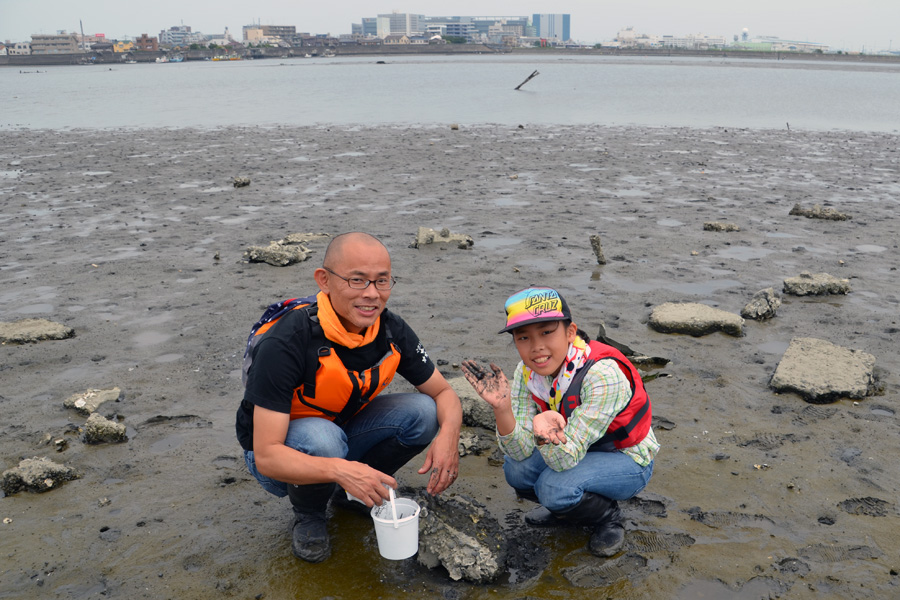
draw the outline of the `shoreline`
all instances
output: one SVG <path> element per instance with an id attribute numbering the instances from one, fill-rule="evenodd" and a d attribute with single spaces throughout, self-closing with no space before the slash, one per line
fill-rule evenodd
<path id="1" fill-rule="evenodd" d="M 900 366 L 897 352 L 898 135 L 848 132 L 577 126 L 563 128 L 483 125 L 459 129 L 311 127 L 6 132 L 0 159 L 2 321 L 41 316 L 75 328 L 72 339 L 0 347 L 4 381 L 0 470 L 12 468 L 24 457 L 44 456 L 77 469 L 82 477 L 44 494 L 20 493 L 0 499 L 5 554 L 4 587 L 12 597 L 51 594 L 90 597 L 100 591 L 127 597 L 257 596 L 461 598 L 469 600 L 626 594 L 648 600 L 742 593 L 800 598 L 879 598 L 896 590 L 900 539 L 897 394 Z M 242 261 L 243 249 L 299 232 L 337 233 L 357 229 L 372 232 L 389 246 L 398 282 L 387 305 L 413 327 L 445 376 L 458 381 L 461 359 L 493 360 L 510 374 L 517 359 L 507 340 L 494 334 L 508 293 L 534 283 L 558 288 L 589 335 L 604 323 L 608 336 L 642 353 L 672 360 L 647 386 L 659 421 L 660 452 L 649 487 L 626 509 L 629 552 L 611 562 L 589 557 L 586 535 L 574 529 L 535 535 L 547 550 L 532 578 L 480 586 L 450 581 L 438 570 L 378 559 L 371 519 L 338 512 L 331 523 L 334 557 L 321 565 L 303 564 L 290 556 L 290 507 L 264 492 L 245 469 L 234 434 L 234 414 L 241 396 L 240 359 L 248 329 L 268 303 L 308 291 L 325 246 L 310 243 L 311 260 L 283 268 Z M 815 337 L 875 355 L 885 395 L 816 406 L 767 386 L 791 338 Z M 774 320 L 746 323 L 744 337 L 660 334 L 646 325 L 654 305 L 691 300 L 736 313 L 757 292 L 804 271 L 848 277 L 853 291 L 843 296 L 785 298 Z M 449 490 L 483 502 L 500 522 L 517 529 L 530 504 L 517 502 L 488 453 L 462 457 L 459 481 Z M 100 410 L 130 428 L 126 444 L 87 446 L 78 437 L 84 418 L 62 406 L 70 394 L 116 385 L 124 394 Z M 419 226 L 472 235 L 473 248 L 409 247 Z M 788 215 L 794 204 L 829 206 L 854 218 L 839 223 Z M 420 488 L 420 455 L 398 473 L 402 484 Z M 883 516 L 852 511 L 866 497 L 888 503 Z M 704 221 L 735 222 L 739 232 L 704 232 Z M 598 266 L 589 235 L 599 233 L 608 264 Z M 42 440 L 68 439 L 63 453 Z M 250 186 L 232 187 L 236 176 L 250 177 Z"/>
<path id="2" fill-rule="evenodd" d="M 900 55 L 845 53 L 816 53 L 773 51 L 769 52 L 727 49 L 694 50 L 680 49 L 563 48 L 496 48 L 481 44 L 446 44 L 422 46 L 379 46 L 351 45 L 326 48 L 337 57 L 359 57 L 388 58 L 394 56 L 434 56 L 497 55 L 534 56 L 544 60 L 560 56 L 575 56 L 617 58 L 638 57 L 662 59 L 683 58 L 705 58 L 758 60 L 766 62 L 798 61 L 823 64 L 832 63 L 900 64 Z M 12 67 L 101 64 L 123 64 L 126 59 L 135 60 L 139 63 L 153 63 L 158 58 L 173 54 L 182 54 L 187 62 L 207 60 L 226 55 L 216 50 L 160 50 L 123 53 L 102 53 L 92 52 L 50 55 L 14 55 L 0 56 L 0 67 Z M 318 53 L 319 48 L 301 48 L 245 48 L 238 54 L 245 60 L 266 60 L 292 58 L 304 58 L 311 50 Z M 329 58 L 312 54 L 311 59 Z"/>

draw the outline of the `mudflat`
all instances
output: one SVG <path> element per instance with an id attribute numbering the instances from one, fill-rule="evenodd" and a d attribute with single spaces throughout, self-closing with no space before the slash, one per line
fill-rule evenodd
<path id="1" fill-rule="evenodd" d="M 19 492 L 0 498 L 0 597 L 264 598 L 583 598 L 586 594 L 630 598 L 886 598 L 900 585 L 898 385 L 898 204 L 900 200 L 900 136 L 868 133 L 612 127 L 482 127 L 349 127 L 4 132 L 0 161 L 0 321 L 46 318 L 75 329 L 72 338 L 0 346 L 0 471 L 33 457 L 48 458 L 77 471 L 79 478 L 42 493 Z M 499 335 L 506 296 L 531 284 L 555 286 L 564 294 L 580 327 L 594 336 L 602 323 L 608 336 L 643 354 L 668 358 L 669 364 L 646 372 L 661 450 L 650 485 L 628 504 L 625 553 L 605 561 L 586 553 L 587 532 L 570 529 L 534 532 L 545 552 L 529 554 L 529 566 L 487 587 L 452 581 L 444 571 L 379 558 L 371 518 L 337 511 L 331 521 L 334 557 L 318 566 L 291 557 L 289 503 L 266 494 L 247 472 L 234 433 L 234 414 L 242 395 L 240 363 L 249 328 L 270 302 L 316 292 L 311 272 L 320 265 L 327 237 L 309 242 L 310 259 L 287 267 L 244 261 L 244 249 L 303 232 L 334 234 L 352 230 L 370 231 L 389 246 L 398 282 L 387 305 L 410 322 L 445 376 L 459 383 L 462 359 L 492 360 L 510 374 L 518 359 L 508 337 Z M 882 392 L 862 399 L 811 405 L 795 394 L 777 394 L 767 385 L 792 338 L 816 338 L 874 355 Z M 652 308 L 667 302 L 697 302 L 737 314 L 755 293 L 807 271 L 849 280 L 849 294 L 783 297 L 774 319 L 745 322 L 742 336 L 661 334 L 647 325 Z M 463 457 L 459 480 L 447 493 L 475 498 L 512 531 L 524 528 L 520 514 L 533 506 L 516 500 L 489 451 Z M 87 445 L 80 436 L 87 417 L 62 404 L 75 393 L 115 387 L 122 393 L 98 411 L 128 429 L 126 443 Z M 410 247 L 420 226 L 472 236 L 469 249 L 439 243 Z M 796 205 L 830 207 L 853 218 L 838 221 L 789 214 Z M 424 486 L 420 456 L 397 474 L 404 486 Z M 607 263 L 600 266 L 590 243 L 598 234 Z M 734 224 L 722 230 L 704 230 L 707 221 Z"/>

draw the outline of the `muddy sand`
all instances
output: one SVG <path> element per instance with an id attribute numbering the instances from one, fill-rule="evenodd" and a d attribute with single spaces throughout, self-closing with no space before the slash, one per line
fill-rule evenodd
<path id="1" fill-rule="evenodd" d="M 72 339 L 0 346 L 0 470 L 12 469 L 24 458 L 46 457 L 76 470 L 81 477 L 42 494 L 22 492 L 0 498 L 0 598 L 585 598 L 886 598 L 900 594 L 898 382 L 898 200 L 900 196 L 900 136 L 862 133 L 606 127 L 514 128 L 485 126 L 443 127 L 4 132 L 0 157 L 0 321 L 43 317 L 75 329 Z M 388 304 L 415 328 L 447 378 L 459 378 L 463 358 L 491 359 L 510 373 L 517 359 L 507 337 L 498 336 L 505 297 L 528 284 L 554 285 L 564 293 L 581 327 L 593 335 L 604 322 L 609 336 L 645 354 L 671 359 L 648 383 L 661 447 L 654 476 L 639 501 L 627 503 L 627 552 L 608 561 L 589 556 L 582 530 L 533 533 L 547 551 L 524 557 L 510 576 L 484 586 L 452 581 L 443 570 L 380 559 L 370 518 L 338 511 L 330 523 L 335 555 L 323 565 L 304 564 L 290 556 L 290 504 L 266 494 L 246 472 L 234 434 L 234 413 L 242 394 L 239 362 L 249 327 L 269 302 L 315 292 L 311 273 L 320 263 L 325 241 L 310 242 L 311 259 L 285 268 L 242 261 L 244 249 L 299 232 L 335 233 L 368 230 L 391 249 L 397 284 Z M 795 394 L 776 394 L 767 385 L 787 346 L 794 337 L 815 337 L 876 356 L 883 394 L 812 405 Z M 738 314 L 754 293 L 807 271 L 849 279 L 850 294 L 812 297 L 787 296 L 771 321 L 746 321 L 741 338 L 716 332 L 702 337 L 657 333 L 646 324 L 653 307 L 668 302 L 698 302 Z M 510 530 L 522 530 L 521 513 L 533 505 L 517 502 L 488 453 L 463 457 L 459 482 L 448 491 L 480 500 Z M 116 386 L 123 394 L 99 412 L 127 426 L 128 442 L 86 446 L 78 433 L 87 418 L 62 404 L 71 394 Z M 410 248 L 419 226 L 471 235 L 475 244 L 468 250 L 438 245 Z M 831 207 L 853 218 L 837 222 L 788 214 L 795 205 Z M 404 485 L 422 486 L 418 459 L 397 474 Z M 599 266 L 588 238 L 599 233 L 607 263 Z M 708 220 L 735 224 L 739 231 L 704 231 Z M 249 177 L 250 186 L 233 187 L 233 177 Z"/>

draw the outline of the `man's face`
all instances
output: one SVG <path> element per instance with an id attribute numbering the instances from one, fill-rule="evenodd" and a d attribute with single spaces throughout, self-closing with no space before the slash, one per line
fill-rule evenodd
<path id="1" fill-rule="evenodd" d="M 380 243 L 348 242 L 334 262 L 327 265 L 334 273 L 323 270 L 316 271 L 325 275 L 316 279 L 324 292 L 328 294 L 332 305 L 342 324 L 348 332 L 359 333 L 374 323 L 384 309 L 391 292 L 390 290 L 378 290 L 372 282 L 364 289 L 352 289 L 342 277 L 347 278 L 357 277 L 367 280 L 374 280 L 391 276 L 391 263 L 389 253 Z"/>

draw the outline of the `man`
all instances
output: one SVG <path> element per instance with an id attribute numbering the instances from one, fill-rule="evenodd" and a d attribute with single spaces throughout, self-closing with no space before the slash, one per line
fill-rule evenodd
<path id="1" fill-rule="evenodd" d="M 431 472 L 426 492 L 440 495 L 458 475 L 458 443 L 462 414 L 459 398 L 432 363 L 411 327 L 385 308 L 394 283 L 389 253 L 384 245 L 372 235 L 357 232 L 338 235 L 329 244 L 321 266 L 313 274 L 320 291 L 308 306 L 302 305 L 261 328 L 251 337 L 244 398 L 238 411 L 236 427 L 248 467 L 266 491 L 290 499 L 295 516 L 292 532 L 292 551 L 299 559 L 318 563 L 330 557 L 331 548 L 326 525 L 326 508 L 333 493 L 338 501 L 346 491 L 370 508 L 390 497 L 386 486 L 397 487 L 392 474 L 431 444 L 419 473 Z M 397 372 L 420 392 L 378 395 Z"/>

